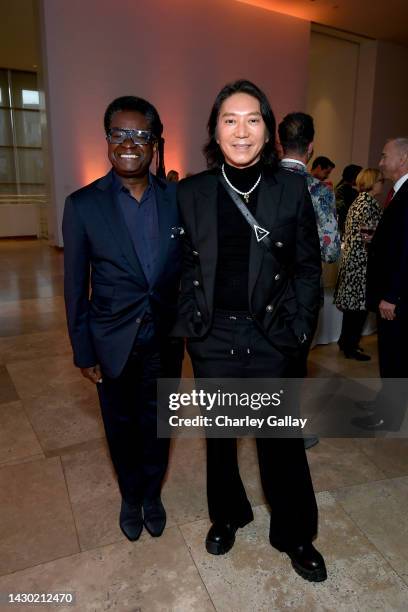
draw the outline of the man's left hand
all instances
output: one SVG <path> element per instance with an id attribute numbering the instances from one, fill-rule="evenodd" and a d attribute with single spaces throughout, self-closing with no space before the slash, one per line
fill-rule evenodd
<path id="1" fill-rule="evenodd" d="M 388 320 L 393 320 L 396 318 L 395 311 L 396 305 L 388 302 L 382 299 L 379 305 L 379 310 L 381 317 L 382 318 Z"/>

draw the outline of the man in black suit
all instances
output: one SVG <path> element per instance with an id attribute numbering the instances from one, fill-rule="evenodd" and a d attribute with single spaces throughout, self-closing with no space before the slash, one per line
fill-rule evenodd
<path id="1" fill-rule="evenodd" d="M 320 303 L 320 249 L 314 211 L 304 178 L 278 168 L 275 146 L 275 119 L 265 94 L 249 81 L 239 81 L 224 87 L 216 98 L 208 123 L 209 139 L 205 152 L 210 170 L 180 182 L 178 194 L 183 226 L 186 232 L 179 312 L 174 334 L 188 337 L 187 344 L 196 378 L 278 378 L 303 375 L 304 357 L 314 333 Z M 311 544 L 317 530 L 317 508 L 302 438 L 259 438 L 256 443 L 264 493 L 271 507 L 270 542 L 277 549 L 288 554 L 296 571 L 307 580 L 320 581 L 327 577 L 323 558 Z M 212 554 L 225 554 L 233 546 L 237 529 L 244 526 L 254 518 L 238 469 L 235 438 L 207 438 L 207 493 L 210 518 L 213 523 L 206 540 L 207 551 Z M 231 197 L 230 192 L 238 195 L 256 221 L 247 220 Z"/>
<path id="2" fill-rule="evenodd" d="M 377 313 L 378 350 L 380 373 L 383 385 L 381 390 L 372 406 L 373 415 L 352 419 L 354 424 L 366 430 L 398 430 L 403 422 L 407 401 L 408 363 L 407 355 L 408 339 L 408 138 L 398 138 L 387 141 L 384 147 L 379 165 L 384 177 L 393 181 L 393 196 L 384 212 L 376 230 L 368 251 L 367 284 L 367 308 Z"/>
<path id="3" fill-rule="evenodd" d="M 158 439 L 156 431 L 156 381 L 159 376 L 176 377 L 180 375 L 183 350 L 180 341 L 168 340 L 168 332 L 174 322 L 178 292 L 181 256 L 175 227 L 179 226 L 175 186 L 156 178 L 149 170 L 163 128 L 157 111 L 150 103 L 140 98 L 126 96 L 114 100 L 107 108 L 104 119 L 109 159 L 113 167 L 108 174 L 70 195 L 66 200 L 63 222 L 65 272 L 65 296 L 68 327 L 74 355 L 74 362 L 84 376 L 97 386 L 106 434 L 122 497 L 120 524 L 122 530 L 131 542 L 138 539 L 144 525 L 152 536 L 160 536 L 165 526 L 166 516 L 160 497 L 161 486 L 167 468 L 169 444 L 167 439 Z"/>

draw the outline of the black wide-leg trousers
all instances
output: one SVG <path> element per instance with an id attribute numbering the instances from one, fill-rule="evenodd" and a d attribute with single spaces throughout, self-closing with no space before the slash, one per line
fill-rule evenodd
<path id="1" fill-rule="evenodd" d="M 259 466 L 264 494 L 271 508 L 270 543 L 280 551 L 287 551 L 312 540 L 317 532 L 318 512 L 304 445 L 303 438 L 256 438 Z M 211 331 L 204 339 L 188 341 L 188 348 L 192 361 L 195 378 L 280 378 L 288 376 L 291 369 L 290 360 L 271 345 L 258 329 L 250 316 L 216 311 Z M 239 471 L 237 456 L 237 441 L 233 438 L 207 438 L 207 493 L 210 518 L 212 522 L 226 522 L 242 526 L 254 518 Z"/>

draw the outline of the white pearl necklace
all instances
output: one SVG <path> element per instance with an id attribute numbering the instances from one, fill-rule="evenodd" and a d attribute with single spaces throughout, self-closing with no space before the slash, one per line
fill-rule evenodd
<path id="1" fill-rule="evenodd" d="M 242 196 L 244 197 L 246 203 L 248 203 L 250 194 L 256 189 L 260 182 L 261 180 L 262 174 L 261 172 L 257 180 L 250 190 L 246 192 L 243 192 L 234 187 L 227 177 L 225 172 L 224 163 L 223 163 L 221 168 L 223 176 L 225 180 L 230 187 L 232 189 L 237 193 Z"/>

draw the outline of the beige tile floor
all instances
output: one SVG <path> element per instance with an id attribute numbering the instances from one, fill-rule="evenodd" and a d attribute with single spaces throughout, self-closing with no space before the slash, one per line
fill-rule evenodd
<path id="1" fill-rule="evenodd" d="M 242 440 L 239 445 L 240 464 L 247 491 L 254 507 L 255 521 L 238 532 L 236 544 L 228 555 L 216 558 L 206 553 L 203 544 L 208 525 L 205 490 L 205 450 L 203 440 L 181 439 L 174 442 L 163 497 L 168 513 L 168 526 L 162 538 L 152 539 L 145 532 L 137 543 L 131 544 L 122 536 L 117 523 L 119 495 L 107 452 L 94 388 L 81 379 L 72 363 L 65 327 L 62 293 L 62 253 L 39 241 L 0 241 L 0 592 L 75 592 L 75 605 L 10 605 L 0 602 L 0 610 L 38 610 L 198 612 L 238 612 L 295 610 L 364 612 L 408 609 L 408 439 L 323 439 L 308 454 L 320 511 L 318 546 L 326 558 L 329 576 L 325 583 L 309 584 L 292 572 L 288 558 L 270 547 L 267 539 L 269 512 L 262 494 L 253 440 Z M 376 377 L 377 371 L 375 336 L 362 341 L 374 359 L 368 364 L 358 364 L 340 357 L 336 344 L 314 348 L 309 359 L 310 376 Z M 191 377 L 191 368 L 186 360 L 184 374 Z"/>

